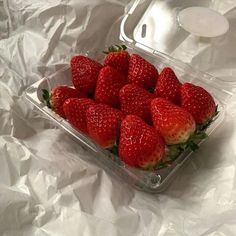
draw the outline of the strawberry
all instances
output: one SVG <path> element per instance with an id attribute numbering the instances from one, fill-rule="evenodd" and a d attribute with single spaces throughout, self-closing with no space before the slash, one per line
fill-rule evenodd
<path id="1" fill-rule="evenodd" d="M 199 86 L 194 85 L 190 83 L 184 83 L 181 89 L 181 107 L 182 107 L 192 114 L 197 124 L 202 124 L 209 121 L 214 115 L 216 111 L 216 105 L 213 98 L 206 90 Z"/>
<path id="2" fill-rule="evenodd" d="M 145 121 L 149 123 L 151 122 L 150 107 L 151 100 L 154 98 L 153 95 L 144 89 L 134 84 L 127 84 L 120 90 L 119 94 L 120 98 L 121 110 L 124 114 L 128 115 L 129 114 L 136 115 L 143 119 Z"/>
<path id="3" fill-rule="evenodd" d="M 137 54 L 132 54 L 130 57 L 129 63 L 128 78 L 129 83 L 132 83 L 137 84 L 137 85 L 146 89 L 154 88 L 157 80 L 158 75 L 158 71 L 157 70 L 153 65 Z"/>
<path id="4" fill-rule="evenodd" d="M 120 124 L 123 118 L 123 116 L 122 112 L 105 104 L 97 104 L 93 106 L 92 106 L 87 110 L 86 114 L 87 120 L 87 124 L 88 132 L 91 138 L 95 140 L 101 147 L 106 148 L 110 148 L 114 146 L 118 137 L 118 135 Z"/>
<path id="5" fill-rule="evenodd" d="M 47 106 L 53 110 L 59 115 L 64 118 L 65 118 L 65 115 L 63 109 L 63 103 L 64 103 L 66 99 L 71 98 L 80 97 L 84 97 L 84 95 L 83 94 L 78 92 L 76 89 L 66 86 L 59 86 L 52 89 L 50 95 L 48 91 L 49 90 L 44 89 L 42 90 L 43 94 L 43 98 L 46 102 Z"/>
<path id="6" fill-rule="evenodd" d="M 107 54 L 104 61 L 104 66 L 110 66 L 116 69 L 120 72 L 125 75 L 127 75 L 128 71 L 129 63 L 129 53 L 126 51 L 124 51 L 128 48 L 124 45 L 120 45 L 122 46 L 115 45 L 108 48 L 108 51 L 103 52 Z"/>
<path id="7" fill-rule="evenodd" d="M 164 138 L 167 145 L 174 144 L 185 143 L 195 131 L 196 125 L 193 116 L 188 112 L 184 109 L 175 105 L 167 100 L 163 98 L 155 98 L 151 103 L 151 112 L 153 124 L 155 128 L 159 131 Z"/>
<path id="8" fill-rule="evenodd" d="M 142 119 L 137 116 L 133 115 L 127 115 L 121 124 L 119 146 L 119 157 L 127 164 L 133 167 L 139 167 L 147 169 L 151 168 L 156 166 L 158 162 L 162 159 L 165 153 L 165 144 L 163 139 L 161 135 L 152 127 L 145 123 Z"/>
<path id="9" fill-rule="evenodd" d="M 125 76 L 115 69 L 109 66 L 104 66 L 100 71 L 97 82 L 95 93 L 95 98 L 98 102 L 107 104 L 113 107 L 119 107 L 119 91 L 127 82 Z"/>
<path id="10" fill-rule="evenodd" d="M 95 61 L 87 57 L 80 55 L 72 57 L 71 61 L 72 81 L 74 85 L 77 90 L 89 95 L 93 94 L 96 84 L 97 79 L 99 72 L 102 67 L 102 65 Z"/>
<path id="11" fill-rule="evenodd" d="M 158 97 L 162 97 L 176 104 L 179 104 L 180 100 L 180 94 L 181 84 L 176 76 L 174 72 L 171 68 L 167 67 L 161 71 L 161 72 L 158 78 L 155 90 L 154 92 Z"/>
<path id="12" fill-rule="evenodd" d="M 83 132 L 83 133 L 87 134 L 86 114 L 86 110 L 91 106 L 95 104 L 96 103 L 92 100 L 88 98 L 69 98 L 71 99 L 67 99 L 63 105 L 63 109 L 66 117 L 69 123 L 77 129 Z"/>

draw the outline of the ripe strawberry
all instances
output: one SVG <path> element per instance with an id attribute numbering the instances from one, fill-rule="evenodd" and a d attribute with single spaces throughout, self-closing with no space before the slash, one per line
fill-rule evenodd
<path id="1" fill-rule="evenodd" d="M 185 109 L 190 113 L 191 113 L 195 120 L 197 124 L 202 124 L 208 121 L 212 118 L 216 111 L 216 105 L 213 98 L 206 90 L 199 86 L 194 85 L 190 83 L 184 83 L 181 89 L 181 106 Z"/>
<path id="2" fill-rule="evenodd" d="M 74 85 L 77 90 L 90 95 L 93 93 L 95 88 L 97 79 L 99 72 L 102 67 L 102 65 L 95 61 L 87 57 L 80 55 L 72 57 L 71 62 L 72 77 L 72 81 Z"/>
<path id="3" fill-rule="evenodd" d="M 140 118 L 134 115 L 129 115 L 122 121 L 120 133 L 119 148 L 119 157 L 127 164 L 133 167 L 137 167 L 146 168 L 154 167 L 163 157 L 165 153 L 165 145 L 164 140 L 160 134 L 152 127 L 148 125 Z"/>
<path id="4" fill-rule="evenodd" d="M 151 122 L 150 107 L 151 100 L 155 97 L 150 93 L 144 89 L 134 84 L 127 84 L 120 90 L 119 94 L 120 98 L 121 110 L 124 114 L 128 115 L 129 114 L 138 116 L 144 120 L 145 121 L 149 123 Z"/>
<path id="5" fill-rule="evenodd" d="M 167 67 L 163 69 L 158 78 L 156 86 L 155 91 L 156 96 L 165 98 L 166 99 L 176 104 L 179 104 L 180 100 L 180 94 L 181 84 L 176 76 L 174 72 L 171 68 Z"/>
<path id="6" fill-rule="evenodd" d="M 86 114 L 87 109 L 91 106 L 95 104 L 96 103 L 92 100 L 87 98 L 71 98 L 66 100 L 63 106 L 63 108 L 65 115 L 68 120 L 69 123 L 77 129 L 81 131 L 86 134 L 87 134 Z"/>
<path id="7" fill-rule="evenodd" d="M 150 63 L 140 56 L 136 54 L 132 54 L 130 57 L 129 64 L 128 77 L 128 81 L 131 83 L 137 84 L 137 85 L 146 89 L 154 88 L 157 80 L 158 74 L 158 72 L 156 68 Z"/>
<path id="8" fill-rule="evenodd" d="M 115 69 L 109 66 L 104 66 L 100 71 L 97 82 L 95 93 L 95 98 L 98 102 L 107 104 L 113 107 L 119 107 L 120 102 L 119 101 L 119 92 L 122 87 L 127 83 L 125 76 L 119 72 Z"/>
<path id="9" fill-rule="evenodd" d="M 175 105 L 167 100 L 163 98 L 155 98 L 151 103 L 151 111 L 152 119 L 154 126 L 161 134 L 164 137 L 166 144 L 174 144 L 185 143 L 194 132 L 195 132 L 196 126 L 194 119 L 191 114 L 184 109 Z"/>
<path id="10" fill-rule="evenodd" d="M 97 104 L 93 106 L 92 106 L 87 110 L 86 114 L 87 120 L 87 124 L 88 132 L 91 138 L 95 140 L 101 147 L 105 148 L 109 148 L 113 147 L 116 142 L 118 135 L 120 124 L 123 118 L 123 116 L 122 112 L 105 104 Z"/>
<path id="11" fill-rule="evenodd" d="M 107 54 L 108 54 L 105 58 L 104 62 L 104 66 L 110 66 L 116 69 L 120 72 L 125 75 L 127 75 L 128 71 L 129 63 L 129 53 L 126 51 L 124 51 L 128 48 L 124 45 L 120 45 L 122 46 L 115 45 L 108 48 L 108 51 L 103 52 Z"/>
<path id="12" fill-rule="evenodd" d="M 46 102 L 47 106 L 53 110 L 59 115 L 64 118 L 65 118 L 65 115 L 63 109 L 63 103 L 64 103 L 66 99 L 71 98 L 80 97 L 84 97 L 84 95 L 83 94 L 78 92 L 76 89 L 66 86 L 59 86 L 52 89 L 50 95 L 48 91 L 49 90 L 44 89 L 42 90 L 43 94 L 43 98 Z"/>

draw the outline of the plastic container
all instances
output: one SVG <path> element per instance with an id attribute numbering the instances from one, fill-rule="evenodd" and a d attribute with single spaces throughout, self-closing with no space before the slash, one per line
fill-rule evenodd
<path id="1" fill-rule="evenodd" d="M 180 1 L 172 0 L 165 1 L 161 0 L 135 0 L 122 21 L 121 26 L 121 38 L 127 42 L 136 44 L 145 47 L 160 51 L 169 54 L 173 52 L 179 44 L 185 40 L 192 32 L 194 35 L 212 37 L 226 33 L 229 27 L 227 19 L 218 12 L 211 8 L 212 0 L 184 0 Z M 194 12 L 193 10 L 190 17 L 183 13 L 192 9 L 201 9 L 197 15 L 204 15 L 204 20 L 201 18 L 197 18 L 196 12 L 193 17 Z M 195 24 L 189 24 L 194 16 L 195 18 Z M 215 28 L 215 30 L 211 29 L 206 30 L 208 27 Z M 188 31 L 184 30 L 188 28 Z"/>
<path id="2" fill-rule="evenodd" d="M 140 190 L 153 193 L 157 193 L 163 191 L 169 184 L 176 175 L 185 162 L 190 159 L 192 151 L 191 150 L 187 150 L 183 153 L 168 167 L 159 170 L 151 171 L 146 171 L 139 169 L 131 168 L 120 161 L 119 158 L 108 151 L 101 148 L 98 145 L 85 135 L 72 128 L 70 124 L 51 110 L 43 103 L 42 94 L 42 89 L 46 89 L 50 90 L 54 87 L 60 85 L 71 85 L 71 73 L 69 64 L 52 75 L 44 78 L 29 87 L 26 91 L 26 97 L 31 103 L 60 127 L 73 137 L 82 145 L 87 148 L 92 152 L 93 160 L 111 174 L 120 178 L 123 182 L 128 183 Z M 223 120 L 225 115 L 225 106 L 232 93 L 229 88 L 224 89 L 219 80 L 205 73 L 195 70 L 190 66 L 180 61 L 176 60 L 165 54 L 159 52 L 153 48 L 135 40 L 134 38 L 130 38 L 131 34 L 135 28 L 135 22 L 128 18 L 134 13 L 135 5 L 134 5 L 124 18 L 120 26 L 121 28 L 121 33 L 120 37 L 126 44 L 130 53 L 138 53 L 147 60 L 155 65 L 158 71 L 167 66 L 170 66 L 175 72 L 181 82 L 194 82 L 194 84 L 202 86 L 211 93 L 218 105 L 219 115 L 217 119 L 206 132 L 209 134 L 215 130 Z M 153 1 L 135 1 L 137 7 L 139 7 L 138 2 L 142 2 L 146 7 L 143 6 L 141 13 L 139 12 L 141 18 L 150 5 L 146 4 Z M 102 53 L 94 52 L 89 52 L 87 55 L 92 58 L 97 59 L 102 58 Z M 129 29 L 129 34 L 125 33 L 127 29 Z M 136 23 L 138 23 L 139 19 L 136 19 Z M 132 22 L 133 29 L 131 26 Z"/>

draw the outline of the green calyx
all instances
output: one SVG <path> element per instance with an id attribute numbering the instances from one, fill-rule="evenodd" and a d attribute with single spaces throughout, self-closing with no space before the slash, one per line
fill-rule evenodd
<path id="1" fill-rule="evenodd" d="M 42 95 L 45 102 L 48 108 L 52 109 L 53 108 L 51 102 L 51 94 L 47 91 L 49 90 L 43 89 L 42 90 L 43 95 Z"/>
<path id="2" fill-rule="evenodd" d="M 119 153 L 117 144 L 116 144 L 111 148 L 108 150 L 114 155 L 110 157 L 112 158 L 112 160 L 119 164 L 121 164 L 121 162 L 119 158 Z"/>
<path id="3" fill-rule="evenodd" d="M 119 52 L 124 51 L 128 48 L 124 45 L 113 45 L 109 47 L 108 47 L 107 51 L 103 51 L 103 53 L 108 54 L 112 52 Z"/>
<path id="4" fill-rule="evenodd" d="M 165 168 L 169 166 L 178 158 L 180 154 L 184 152 L 185 150 L 190 149 L 193 151 L 196 151 L 199 147 L 197 143 L 198 143 L 202 140 L 208 137 L 208 136 L 205 132 L 209 127 L 217 118 L 219 113 L 218 108 L 217 106 L 216 109 L 216 110 L 213 116 L 203 124 L 199 125 L 197 125 L 196 131 L 193 133 L 185 143 L 183 143 L 172 145 L 168 145 L 167 148 L 165 158 L 158 164 L 157 169 L 161 169 Z"/>
<path id="5" fill-rule="evenodd" d="M 112 153 L 116 156 L 119 156 L 118 151 L 118 147 L 119 146 L 115 145 L 110 149 L 111 153 Z"/>
<path id="6" fill-rule="evenodd" d="M 157 169 L 162 169 L 172 165 L 171 164 L 179 157 L 179 155 L 188 149 L 191 149 L 192 151 L 196 151 L 199 147 L 197 143 L 198 142 L 201 140 L 205 139 L 207 136 L 208 135 L 204 132 L 198 133 L 200 132 L 196 132 L 184 143 L 177 144 L 171 145 L 167 145 L 166 152 L 164 160 L 163 160 L 158 164 Z"/>

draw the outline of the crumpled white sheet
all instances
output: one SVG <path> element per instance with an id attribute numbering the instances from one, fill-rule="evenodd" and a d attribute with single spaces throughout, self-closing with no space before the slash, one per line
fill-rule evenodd
<path id="1" fill-rule="evenodd" d="M 169 188 L 163 194 L 153 195 L 140 192 L 113 178 L 91 162 L 84 161 L 91 155 L 62 131 L 57 128 L 31 106 L 23 97 L 24 89 L 42 77 L 55 71 L 58 65 L 66 63 L 78 47 L 84 50 L 103 48 L 106 35 L 112 25 L 123 13 L 130 1 L 106 0 L 81 1 L 71 0 L 46 0 L 36 1 L 0 0 L 0 140 L 0 236 L 47 236 L 82 235 L 91 236 L 100 235 L 151 236 L 192 235 L 236 236 L 236 186 L 235 181 L 236 157 L 236 95 L 229 101 L 225 120 L 218 130 L 209 138 L 195 154 L 193 159 L 181 172 Z M 231 87 L 236 86 L 236 56 L 235 52 L 236 32 L 236 3 L 232 0 L 224 1 L 214 0 L 211 5 L 226 16 L 230 23 L 230 31 L 224 36 L 213 39 L 203 39 L 190 36 L 173 52 L 173 56 L 189 63 L 200 69 L 215 75 Z"/>

